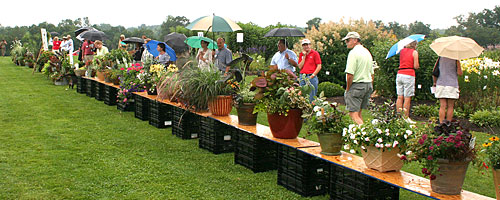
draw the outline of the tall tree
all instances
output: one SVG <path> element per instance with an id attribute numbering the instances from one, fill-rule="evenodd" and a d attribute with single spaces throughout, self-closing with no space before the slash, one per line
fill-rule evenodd
<path id="1" fill-rule="evenodd" d="M 430 24 L 424 24 L 424 23 L 419 21 L 415 21 L 414 23 L 409 24 L 409 34 L 418 34 L 429 35 L 431 31 Z"/>
<path id="2" fill-rule="evenodd" d="M 171 15 L 168 15 L 166 21 L 163 22 L 161 26 L 161 33 L 160 38 L 164 38 L 163 37 L 171 32 L 171 28 L 174 28 L 178 26 L 186 26 L 191 22 L 184 16 L 177 16 L 175 17 Z"/>
<path id="3" fill-rule="evenodd" d="M 471 13 L 467 16 L 461 15 L 455 17 L 459 26 L 449 31 L 460 31 L 464 36 L 473 38 L 479 45 L 500 44 L 500 6 L 495 6 L 493 10 L 485 9 L 481 12 L 477 13 Z"/>
<path id="4" fill-rule="evenodd" d="M 306 22 L 306 23 L 308 26 L 308 28 L 306 29 L 310 30 L 313 26 L 317 29 L 318 29 L 319 25 L 320 24 L 322 19 L 318 17 L 316 17 L 312 19 Z"/>

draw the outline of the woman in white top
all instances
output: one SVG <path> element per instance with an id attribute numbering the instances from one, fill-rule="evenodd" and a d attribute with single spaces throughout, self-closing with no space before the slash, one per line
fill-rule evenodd
<path id="1" fill-rule="evenodd" d="M 209 66 L 212 62 L 212 50 L 208 48 L 209 42 L 205 41 L 201 41 L 201 46 L 203 47 L 199 49 L 196 57 L 198 61 L 198 67 L 209 67 Z"/>

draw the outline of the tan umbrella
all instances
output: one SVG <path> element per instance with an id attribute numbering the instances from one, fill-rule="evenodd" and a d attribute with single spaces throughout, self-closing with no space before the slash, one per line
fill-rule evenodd
<path id="1" fill-rule="evenodd" d="M 442 57 L 445 57 L 457 60 L 468 59 L 466 58 L 476 57 L 480 55 L 484 49 L 476 43 L 473 39 L 465 37 L 455 36 L 451 36 L 449 37 L 444 37 L 434 40 L 430 47 L 436 54 Z"/>

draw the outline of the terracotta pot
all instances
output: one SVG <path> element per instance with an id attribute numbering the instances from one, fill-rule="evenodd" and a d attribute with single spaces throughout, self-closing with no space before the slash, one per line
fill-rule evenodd
<path id="1" fill-rule="evenodd" d="M 293 139 L 297 137 L 302 127 L 303 122 L 303 118 L 301 117 L 302 113 L 302 109 L 290 109 L 287 116 L 283 115 L 280 115 L 276 113 L 267 113 L 269 126 L 273 135 L 273 137 L 277 138 L 288 139 Z"/>
<path id="2" fill-rule="evenodd" d="M 208 106 L 210 111 L 213 115 L 220 116 L 224 116 L 229 115 L 232 109 L 232 96 L 228 95 L 220 95 L 216 97 L 216 99 L 208 103 Z"/>
<path id="3" fill-rule="evenodd" d="M 440 175 L 437 175 L 436 179 L 430 181 L 431 185 L 432 191 L 437 193 L 449 195 L 456 195 L 461 193 L 467 169 L 470 161 L 459 161 L 461 162 L 438 159 L 438 163 L 440 171 L 439 170 Z"/>
<path id="4" fill-rule="evenodd" d="M 325 133 L 323 134 L 318 134 L 317 133 L 320 144 L 322 150 L 321 153 L 322 154 L 326 155 L 331 156 L 341 155 L 341 151 L 343 143 L 342 135 L 341 133 L 331 134 Z"/>
<path id="5" fill-rule="evenodd" d="M 249 126 L 253 126 L 256 125 L 256 121 L 257 119 L 258 113 L 253 114 L 254 106 L 255 108 L 255 103 L 245 103 L 236 107 L 238 115 L 238 124 L 243 125 Z"/>
<path id="6" fill-rule="evenodd" d="M 105 73 L 100 71 L 98 71 L 96 72 L 97 78 L 99 81 L 104 81 L 105 77 Z"/>
<path id="7" fill-rule="evenodd" d="M 494 182 L 495 191 L 496 197 L 497 200 L 500 200 L 500 169 L 495 169 L 492 167 Z"/>
<path id="8" fill-rule="evenodd" d="M 402 160 L 397 155 L 400 151 L 398 147 L 394 148 L 390 151 L 385 148 L 383 150 L 375 147 L 376 146 L 370 146 L 366 148 L 366 152 L 363 150 L 361 150 L 364 161 L 367 167 L 381 172 L 398 171 L 402 168 L 403 164 Z"/>

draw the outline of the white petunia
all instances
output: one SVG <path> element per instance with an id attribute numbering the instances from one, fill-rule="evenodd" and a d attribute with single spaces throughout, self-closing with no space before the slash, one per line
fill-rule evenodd
<path id="1" fill-rule="evenodd" d="M 371 123 L 375 125 L 379 123 L 379 122 L 377 119 L 373 119 Z"/>
<path id="2" fill-rule="evenodd" d="M 333 102 L 333 104 L 332 102 L 333 106 L 337 106 L 338 105 L 337 102 Z"/>
<path id="3" fill-rule="evenodd" d="M 351 149 L 350 152 L 352 154 L 356 153 L 354 149 Z"/>
<path id="4" fill-rule="evenodd" d="M 487 87 L 486 84 L 483 88 L 484 91 Z"/>
<path id="5" fill-rule="evenodd" d="M 382 143 L 383 142 L 382 138 L 378 138 L 377 141 L 377 142 Z"/>
<path id="6" fill-rule="evenodd" d="M 487 79 L 488 78 L 487 75 L 482 76 L 485 78 L 483 79 Z"/>
<path id="7" fill-rule="evenodd" d="M 411 135 L 412 135 L 412 131 L 410 130 L 406 130 L 406 134 Z"/>
<path id="8" fill-rule="evenodd" d="M 358 141 L 357 140 L 353 140 L 354 145 L 355 144 L 358 144 Z"/>
<path id="9" fill-rule="evenodd" d="M 375 147 L 380 148 L 381 146 L 378 142 L 377 144 L 376 142 Z M 382 146 L 383 148 L 383 145 Z"/>
<path id="10" fill-rule="evenodd" d="M 398 141 L 394 141 L 392 146 L 393 148 L 397 146 L 399 143 Z"/>
<path id="11" fill-rule="evenodd" d="M 385 129 L 385 132 L 389 133 L 391 131 L 389 129 Z"/>
<path id="12" fill-rule="evenodd" d="M 328 101 L 324 101 L 323 104 L 324 105 L 328 105 L 330 103 Z"/>
<path id="13" fill-rule="evenodd" d="M 316 113 L 316 116 L 319 117 L 323 114 L 319 111 L 319 112 Z"/>
<path id="14" fill-rule="evenodd" d="M 321 110 L 321 107 L 317 106 L 316 105 L 313 109 L 314 112 L 317 112 Z"/>
<path id="15" fill-rule="evenodd" d="M 384 135 L 389 136 L 391 134 L 388 132 Z"/>
<path id="16" fill-rule="evenodd" d="M 354 128 L 356 126 L 354 124 L 350 124 L 348 128 L 350 129 L 350 130 Z"/>
<path id="17" fill-rule="evenodd" d="M 355 139 L 355 135 L 353 134 L 351 134 L 350 137 L 350 139 Z"/>
<path id="18" fill-rule="evenodd" d="M 376 131 L 380 134 L 382 134 L 383 131 L 381 129 L 377 128 L 376 127 Z"/>
<path id="19" fill-rule="evenodd" d="M 348 128 L 344 128 L 343 131 L 342 135 L 343 137 L 346 136 L 348 130 L 346 129 Z"/>
<path id="20" fill-rule="evenodd" d="M 363 136 L 367 134 L 367 133 L 363 131 L 364 132 L 361 132 Z"/>
<path id="21" fill-rule="evenodd" d="M 393 146 L 389 143 L 385 144 L 385 147 L 389 147 Z"/>
<path id="22" fill-rule="evenodd" d="M 369 142 L 367 141 L 370 141 L 369 137 L 367 137 L 366 136 L 365 141 Z"/>
<path id="23" fill-rule="evenodd" d="M 410 155 L 412 152 L 413 151 L 408 151 L 407 150 L 406 155 Z"/>
<path id="24" fill-rule="evenodd" d="M 347 150 L 351 149 L 350 148 L 349 144 L 345 144 L 347 145 L 344 145 L 344 149 Z"/>
<path id="25" fill-rule="evenodd" d="M 405 134 L 404 137 L 406 139 L 409 137 Z"/>
<path id="26" fill-rule="evenodd" d="M 363 146 L 360 147 L 364 150 L 367 149 Z"/>

